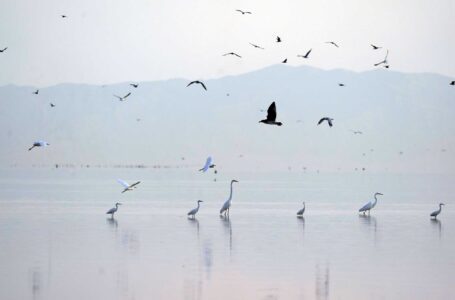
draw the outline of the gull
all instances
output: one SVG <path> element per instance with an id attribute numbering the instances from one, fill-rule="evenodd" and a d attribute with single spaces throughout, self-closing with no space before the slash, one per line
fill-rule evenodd
<path id="1" fill-rule="evenodd" d="M 135 88 L 136 88 L 140 85 L 138 84 L 132 84 L 134 83 L 131 84 L 129 85 Z"/>
<path id="2" fill-rule="evenodd" d="M 243 11 L 239 9 L 235 10 L 239 12 L 243 15 L 246 14 L 253 14 L 249 11 Z"/>
<path id="3" fill-rule="evenodd" d="M 41 141 L 37 141 L 33 143 L 32 147 L 31 147 L 27 150 L 30 151 L 35 147 L 45 147 L 49 145 L 51 145 L 45 141 L 39 140 Z"/>
<path id="4" fill-rule="evenodd" d="M 138 181 L 130 185 L 125 181 L 121 179 L 117 179 L 117 183 L 118 181 L 124 188 L 124 190 L 120 193 L 123 193 L 127 191 L 130 191 L 137 187 L 137 185 L 141 183 L 141 181 Z"/>
<path id="5" fill-rule="evenodd" d="M 327 121 L 330 127 L 334 126 L 333 125 L 332 122 L 334 119 L 327 117 L 323 117 L 325 118 L 320 119 L 317 125 L 320 125 L 322 122 Z"/>
<path id="6" fill-rule="evenodd" d="M 383 47 L 376 46 L 372 44 L 370 44 L 373 49 L 373 50 L 377 50 L 382 48 Z"/>
<path id="7" fill-rule="evenodd" d="M 455 81 L 451 81 L 450 84 L 450 85 L 455 86 Z"/>
<path id="8" fill-rule="evenodd" d="M 278 43 L 282 42 L 281 38 L 278 36 L 276 38 L 276 42 Z"/>
<path id="9" fill-rule="evenodd" d="M 206 91 L 207 89 L 204 83 L 198 80 L 194 81 L 191 81 L 187 86 L 187 87 L 193 84 L 200 84 Z"/>
<path id="10" fill-rule="evenodd" d="M 8 47 L 4 47 L 6 48 L 0 49 L 0 53 L 3 53 L 6 49 L 7 51 Z"/>
<path id="11" fill-rule="evenodd" d="M 126 95 L 122 97 L 115 95 L 113 95 L 121 101 L 125 101 L 124 100 L 131 95 L 131 92 L 127 93 Z"/>
<path id="12" fill-rule="evenodd" d="M 331 44 L 338 48 L 340 47 L 336 44 L 336 43 L 332 41 L 329 41 L 325 43 Z"/>
<path id="13" fill-rule="evenodd" d="M 283 60 L 282 63 L 287 63 L 287 58 Z"/>
<path id="14" fill-rule="evenodd" d="M 241 58 L 241 56 L 233 52 L 229 52 L 229 53 L 224 54 L 221 56 L 233 55 L 234 56 L 238 56 L 236 57 Z"/>
<path id="15" fill-rule="evenodd" d="M 309 49 L 305 55 L 297 55 L 297 57 L 301 57 L 307 59 L 308 58 L 310 53 L 311 53 L 312 49 L 310 49 L 310 51 Z"/>
<path id="16" fill-rule="evenodd" d="M 379 62 L 375 64 L 374 65 L 374 66 L 378 66 L 382 64 L 383 64 L 387 65 L 384 67 L 388 68 L 387 62 L 388 64 L 387 57 L 388 59 L 389 50 L 387 49 L 386 55 L 383 61 Z"/>
<path id="17" fill-rule="evenodd" d="M 252 43 L 248 43 L 251 45 L 256 48 L 264 50 L 264 48 L 258 45 Z"/>
<path id="18" fill-rule="evenodd" d="M 344 87 L 346 85 L 343 83 L 339 83 L 338 84 L 340 87 Z"/>
<path id="19" fill-rule="evenodd" d="M 209 168 L 214 168 L 216 165 L 212 163 L 212 159 L 210 155 L 206 160 L 205 165 L 203 166 L 204 167 L 198 170 L 201 171 L 205 173 Z"/>
<path id="20" fill-rule="evenodd" d="M 200 207 L 200 203 L 204 201 L 201 200 L 198 200 L 197 203 L 197 207 L 188 212 L 187 214 L 189 217 L 194 219 Z"/>
<path id="21" fill-rule="evenodd" d="M 50 103 L 51 108 L 52 107 L 55 107 L 56 105 L 52 103 Z"/>
<path id="22" fill-rule="evenodd" d="M 65 15 L 61 15 L 61 18 L 67 18 L 67 16 Z"/>
<path id="23" fill-rule="evenodd" d="M 259 121 L 259 123 L 263 123 L 271 125 L 283 126 L 281 122 L 276 122 L 276 118 L 277 114 L 276 111 L 276 107 L 275 102 L 272 102 L 267 111 L 267 115 L 266 119 Z"/>

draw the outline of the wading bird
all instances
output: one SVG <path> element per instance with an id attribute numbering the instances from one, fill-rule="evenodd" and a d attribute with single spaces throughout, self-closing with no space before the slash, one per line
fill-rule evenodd
<path id="1" fill-rule="evenodd" d="M 117 182 L 121 184 L 124 188 L 124 190 L 120 193 L 123 193 L 127 191 L 130 191 L 137 187 L 137 185 L 141 183 L 141 181 L 138 181 L 130 185 L 125 181 L 121 179 L 117 179 Z"/>
<path id="2" fill-rule="evenodd" d="M 338 48 L 340 47 L 336 44 L 336 43 L 332 41 L 329 41 L 325 43 L 330 44 L 331 44 Z"/>
<path id="3" fill-rule="evenodd" d="M 253 14 L 249 11 L 243 11 L 239 9 L 236 10 L 236 11 L 241 13 L 242 15 L 247 14 Z"/>
<path id="4" fill-rule="evenodd" d="M 194 81 L 192 81 L 186 86 L 188 87 L 193 84 L 200 84 L 206 91 L 207 89 L 204 83 L 198 80 Z"/>
<path id="5" fill-rule="evenodd" d="M 311 49 L 304 55 L 297 55 L 297 57 L 301 57 L 307 59 L 308 58 L 310 53 L 311 53 L 312 49 Z"/>
<path id="6" fill-rule="evenodd" d="M 106 214 L 110 214 L 111 216 L 111 218 L 113 218 L 115 213 L 117 212 L 118 208 L 119 205 L 123 205 L 122 204 L 117 202 L 115 205 L 115 207 L 110 209 L 110 210 L 106 212 Z"/>
<path id="7" fill-rule="evenodd" d="M 127 93 L 126 95 L 122 97 L 115 95 L 113 95 L 121 101 L 125 101 L 124 100 L 131 95 L 131 92 Z"/>
<path id="8" fill-rule="evenodd" d="M 376 206 L 377 202 L 377 196 L 380 195 L 384 195 L 381 193 L 375 193 L 374 196 L 374 202 L 371 202 L 371 201 L 366 204 L 361 208 L 360 207 L 359 212 L 362 212 L 364 215 L 368 210 L 368 214 L 370 214 L 370 210 Z"/>
<path id="9" fill-rule="evenodd" d="M 229 197 L 223 205 L 221 209 L 220 210 L 220 214 L 221 216 L 224 212 L 224 217 L 229 216 L 229 213 L 231 205 L 233 193 L 233 183 L 235 182 L 239 182 L 236 180 L 232 180 L 230 184 L 230 193 Z"/>
<path id="10" fill-rule="evenodd" d="M 303 208 L 298 211 L 297 214 L 298 217 L 302 217 L 305 211 L 305 202 L 303 202 Z"/>
<path id="11" fill-rule="evenodd" d="M 3 53 L 6 49 L 7 51 L 8 47 L 4 47 L 6 48 L 0 49 L 0 53 Z"/>
<path id="12" fill-rule="evenodd" d="M 205 165 L 203 166 L 204 167 L 198 170 L 201 171 L 205 173 L 209 168 L 214 168 L 215 166 L 216 165 L 212 163 L 212 158 L 209 156 L 206 160 Z"/>
<path id="13" fill-rule="evenodd" d="M 327 121 L 328 124 L 331 128 L 333 125 L 332 121 L 334 120 L 333 118 L 325 117 L 321 119 L 320 119 L 317 125 L 320 125 L 322 122 Z"/>
<path id="14" fill-rule="evenodd" d="M 440 203 L 439 205 L 439 209 L 431 213 L 430 216 L 434 218 L 435 220 L 439 214 L 440 214 L 442 210 L 442 206 L 446 204 L 442 203 Z"/>
<path id="15" fill-rule="evenodd" d="M 236 57 L 241 58 L 241 56 L 233 52 L 228 52 L 230 53 L 223 54 L 222 56 L 232 55 L 233 56 L 238 56 Z"/>
<path id="16" fill-rule="evenodd" d="M 198 200 L 197 203 L 197 207 L 188 212 L 187 214 L 189 217 L 194 219 L 200 207 L 200 203 L 204 201 L 201 200 Z"/>
<path id="17" fill-rule="evenodd" d="M 271 125 L 283 126 L 281 122 L 276 122 L 276 118 L 277 114 L 276 111 L 276 107 L 275 102 L 272 102 L 267 111 L 267 115 L 266 119 L 259 121 L 259 123 L 263 123 Z"/>
<path id="18" fill-rule="evenodd" d="M 258 45 L 252 43 L 248 43 L 255 48 L 261 49 L 264 50 L 264 48 Z"/>
<path id="19" fill-rule="evenodd" d="M 49 145 L 50 145 L 50 144 L 44 141 L 37 141 L 33 143 L 32 147 L 31 147 L 27 150 L 30 151 L 35 147 L 45 147 Z"/>

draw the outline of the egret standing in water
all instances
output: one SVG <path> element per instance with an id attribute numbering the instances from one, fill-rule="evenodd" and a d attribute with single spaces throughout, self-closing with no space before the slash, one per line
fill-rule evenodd
<path id="1" fill-rule="evenodd" d="M 370 210 L 376 206 L 377 202 L 377 196 L 380 195 L 384 195 L 381 193 L 375 193 L 374 196 L 374 202 L 371 202 L 371 201 L 366 204 L 361 208 L 360 207 L 359 212 L 363 212 L 364 215 L 368 210 L 368 214 L 370 214 Z"/>
<path id="2" fill-rule="evenodd" d="M 197 203 L 197 207 L 188 212 L 188 214 L 187 214 L 189 217 L 194 219 L 200 207 L 200 203 L 204 201 L 200 200 L 198 200 Z"/>
<path id="3" fill-rule="evenodd" d="M 305 211 L 305 202 L 303 202 L 303 208 L 298 211 L 297 214 L 298 217 L 303 217 L 303 215 Z"/>
<path id="4" fill-rule="evenodd" d="M 221 209 L 220 210 L 220 214 L 221 216 L 224 212 L 224 216 L 229 216 L 229 212 L 231 204 L 233 193 L 233 183 L 235 182 L 239 182 L 236 180 L 231 180 L 230 189 L 230 193 L 229 197 L 223 205 Z"/>
<path id="5" fill-rule="evenodd" d="M 120 203 L 116 203 L 114 208 L 111 208 L 108 212 L 107 210 L 106 214 L 110 214 L 111 215 L 111 219 L 112 217 L 113 219 L 115 212 L 117 212 L 118 208 L 118 206 L 123 204 Z"/>
<path id="6" fill-rule="evenodd" d="M 446 204 L 442 203 L 440 203 L 439 205 L 439 209 L 431 213 L 430 216 L 434 218 L 435 220 L 439 214 L 440 214 L 442 210 L 442 206 Z"/>
<path id="7" fill-rule="evenodd" d="M 34 147 L 44 147 L 50 145 L 50 144 L 44 141 L 37 141 L 33 143 L 32 147 L 31 147 L 27 150 L 31 151 Z"/>

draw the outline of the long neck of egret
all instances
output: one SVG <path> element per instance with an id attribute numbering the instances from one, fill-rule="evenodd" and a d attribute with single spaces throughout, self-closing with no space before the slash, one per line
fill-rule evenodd
<path id="1" fill-rule="evenodd" d="M 228 200 L 231 201 L 233 194 L 233 183 L 235 182 L 231 181 L 230 190 L 230 195 Z"/>

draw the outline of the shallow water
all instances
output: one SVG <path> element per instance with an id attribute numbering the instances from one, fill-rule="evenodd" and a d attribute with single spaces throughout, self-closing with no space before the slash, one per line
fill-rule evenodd
<path id="1" fill-rule="evenodd" d="M 455 277 L 455 204 L 450 191 L 455 177 L 436 175 L 323 174 L 291 172 L 268 174 L 241 173 L 237 174 L 219 174 L 216 183 L 212 175 L 180 170 L 122 169 L 2 169 L 0 173 L 0 299 L 333 299 L 450 299 L 455 292 L 453 281 Z M 229 220 L 218 217 L 218 211 L 229 193 L 230 178 L 238 179 Z M 371 199 L 375 191 L 384 193 L 370 216 L 358 216 L 357 209 Z M 114 180 L 119 177 L 128 181 L 143 180 L 136 190 L 121 195 L 121 186 Z M 204 200 L 196 220 L 188 220 L 185 213 L 195 206 L 198 199 Z M 439 202 L 447 203 L 438 221 L 431 221 L 428 214 L 436 209 Z M 113 221 L 104 213 L 118 201 L 123 203 Z M 294 217 L 303 200 L 308 204 L 303 219 Z"/>

